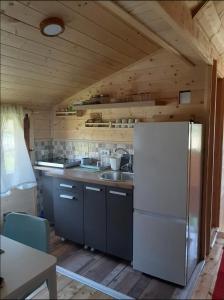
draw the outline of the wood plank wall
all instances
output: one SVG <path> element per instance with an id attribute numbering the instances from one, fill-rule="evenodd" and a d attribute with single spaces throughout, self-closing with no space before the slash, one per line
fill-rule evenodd
<path id="1" fill-rule="evenodd" d="M 144 121 L 156 121 L 189 120 L 193 118 L 197 121 L 203 122 L 206 114 L 206 103 L 205 83 L 207 68 L 204 64 L 196 67 L 191 67 L 182 62 L 178 57 L 163 50 L 158 50 L 153 54 L 138 62 L 100 81 L 65 101 L 61 105 L 67 105 L 82 100 L 87 99 L 96 94 L 108 94 L 115 98 L 125 98 L 132 94 L 144 92 L 151 92 L 152 98 L 168 104 L 163 106 L 142 107 L 96 110 L 89 110 L 81 117 L 55 117 L 53 121 L 52 137 L 56 139 L 70 139 L 119 142 L 133 143 L 133 129 L 84 128 L 85 121 L 90 118 L 90 112 L 97 112 L 102 113 L 103 120 L 104 119 L 138 118 Z M 192 103 L 187 105 L 178 105 L 179 90 L 192 90 Z"/>
<path id="2" fill-rule="evenodd" d="M 221 195 L 220 212 L 220 229 L 223 233 L 224 231 L 224 142 L 223 144 L 222 161 L 222 176 L 221 191 Z M 223 142 L 224 140 L 224 134 L 223 136 Z"/>
<path id="3" fill-rule="evenodd" d="M 55 117 L 53 112 L 47 111 L 37 111 L 33 114 L 34 120 L 34 135 L 35 139 L 47 139 L 51 138 L 58 139 L 69 139 L 132 143 L 133 139 L 133 130 L 128 128 L 109 129 L 107 128 L 85 128 L 84 125 L 86 120 L 90 118 L 90 114 L 94 112 L 102 113 L 103 119 L 137 118 L 143 121 L 156 121 L 189 120 L 193 118 L 197 121 L 203 122 L 206 116 L 207 102 L 207 96 L 206 92 L 207 84 L 206 78 L 208 71 L 208 67 L 204 65 L 191 67 L 182 62 L 178 57 L 163 50 L 159 50 L 153 54 L 121 71 L 100 81 L 63 102 L 62 106 L 68 105 L 79 100 L 87 99 L 91 96 L 97 94 L 109 94 L 114 98 L 124 98 L 131 94 L 146 92 L 150 92 L 153 99 L 159 100 L 164 102 L 168 105 L 159 106 L 126 108 L 97 110 L 87 110 L 82 117 L 71 116 L 69 117 Z M 180 90 L 192 90 L 192 103 L 185 105 L 178 105 L 178 96 Z"/>
<path id="4" fill-rule="evenodd" d="M 43 140 L 52 138 L 52 113 L 51 111 L 47 111 L 36 109 L 31 113 L 32 122 L 33 126 L 33 131 L 34 139 L 43 139 Z"/>

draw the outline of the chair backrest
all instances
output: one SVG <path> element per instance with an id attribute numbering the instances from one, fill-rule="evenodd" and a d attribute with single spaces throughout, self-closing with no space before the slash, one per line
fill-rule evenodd
<path id="1" fill-rule="evenodd" d="M 3 235 L 7 237 L 29 246 L 34 248 L 45 252 L 49 252 L 49 237 L 50 233 L 48 221 L 45 219 L 26 214 L 18 213 L 11 213 L 6 216 L 5 223 L 3 229 Z"/>

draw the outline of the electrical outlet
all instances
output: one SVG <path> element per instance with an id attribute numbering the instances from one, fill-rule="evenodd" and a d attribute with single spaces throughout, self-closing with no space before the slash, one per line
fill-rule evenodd
<path id="1" fill-rule="evenodd" d="M 102 149 L 104 150 L 100 150 L 100 155 L 110 155 L 111 153 L 112 152 L 108 149 Z"/>

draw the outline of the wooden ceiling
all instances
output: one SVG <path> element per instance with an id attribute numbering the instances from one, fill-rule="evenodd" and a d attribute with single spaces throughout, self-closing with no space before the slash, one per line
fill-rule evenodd
<path id="1" fill-rule="evenodd" d="M 46 106 L 58 103 L 64 99 L 99 80 L 115 72 L 157 50 L 159 47 L 137 31 L 93 1 L 1 1 L 1 101 L 11 103 L 36 104 Z M 64 20 L 66 29 L 59 37 L 49 38 L 42 35 L 39 30 L 39 24 L 45 17 L 59 16 Z"/>
<path id="2" fill-rule="evenodd" d="M 47 107 L 57 104 L 106 77 L 153 53 L 162 47 L 176 54 L 191 65 L 206 63 L 212 64 L 213 58 L 218 59 L 218 70 L 224 75 L 224 58 L 223 31 L 224 1 L 195 1 L 156 1 L 44 1 L 33 0 L 29 1 L 1 1 L 1 102 L 27 104 Z M 65 23 L 65 31 L 58 37 L 51 38 L 40 35 L 39 24 L 43 19 L 54 16 L 62 18 Z"/>
<path id="3" fill-rule="evenodd" d="M 224 38 L 223 29 L 224 1 L 128 1 L 120 0 L 115 2 L 122 9 L 129 13 L 136 20 L 137 20 L 149 28 L 162 39 L 168 43 L 180 53 L 192 62 L 196 64 L 203 62 L 203 61 L 211 65 L 215 58 L 218 62 L 218 71 L 220 76 L 224 77 L 224 64 L 223 49 Z M 104 6 L 108 6 L 107 1 L 106 1 Z"/>
<path id="4" fill-rule="evenodd" d="M 224 1 L 207 1 L 203 6 L 195 15 L 194 18 L 198 22 L 217 51 L 222 58 L 224 59 Z"/>

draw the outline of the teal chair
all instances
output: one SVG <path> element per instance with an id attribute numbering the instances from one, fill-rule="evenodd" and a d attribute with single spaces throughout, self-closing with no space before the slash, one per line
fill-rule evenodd
<path id="1" fill-rule="evenodd" d="M 49 224 L 47 220 L 45 219 L 26 214 L 20 213 L 16 213 L 12 212 L 14 213 L 9 213 L 6 217 L 3 229 L 3 235 L 14 240 L 39 250 L 43 251 L 47 253 L 49 252 L 49 239 L 50 233 Z"/>

